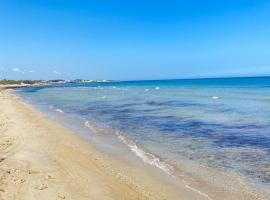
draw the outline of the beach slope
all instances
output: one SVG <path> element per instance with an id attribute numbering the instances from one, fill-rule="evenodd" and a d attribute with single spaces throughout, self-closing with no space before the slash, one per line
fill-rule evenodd
<path id="1" fill-rule="evenodd" d="M 144 170 L 129 166 L 110 156 L 101 153 L 88 143 L 75 134 L 70 130 L 57 123 L 47 119 L 45 115 L 37 111 L 30 106 L 21 101 L 7 90 L 0 90 L 0 199 L 13 200 L 19 199 L 24 200 L 41 199 L 96 199 L 100 200 L 113 199 L 163 199 L 190 199 L 189 195 L 185 195 L 169 185 L 161 182 L 155 177 Z M 200 198 L 195 196 L 196 200 Z"/>

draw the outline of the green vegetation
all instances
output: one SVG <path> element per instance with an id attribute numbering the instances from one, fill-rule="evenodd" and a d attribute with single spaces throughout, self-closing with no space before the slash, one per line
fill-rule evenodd
<path id="1" fill-rule="evenodd" d="M 34 84 L 42 82 L 39 80 L 10 80 L 2 79 L 4 80 L 0 80 L 0 85 L 16 85 L 25 84 L 29 84 L 31 85 Z"/>

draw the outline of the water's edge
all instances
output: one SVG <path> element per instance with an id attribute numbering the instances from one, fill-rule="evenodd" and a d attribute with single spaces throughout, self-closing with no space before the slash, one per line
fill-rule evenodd
<path id="1" fill-rule="evenodd" d="M 80 135 L 99 148 L 103 152 L 108 153 L 129 163 L 139 165 L 150 171 L 154 169 L 160 170 L 175 182 L 175 179 L 185 185 L 185 187 L 209 199 L 220 199 L 220 197 L 225 197 L 224 199 L 270 199 L 267 190 L 268 183 L 265 181 L 265 188 L 255 184 L 256 182 L 244 180 L 238 173 L 228 169 L 220 170 L 202 163 L 195 162 L 197 158 L 186 158 L 178 155 L 177 165 L 156 152 L 163 152 L 163 146 L 152 146 L 151 142 L 145 142 L 137 141 L 135 133 L 141 130 L 154 131 L 148 127 L 142 127 L 135 126 L 137 122 L 133 124 L 128 122 L 124 127 L 121 124 L 108 124 L 110 118 L 104 118 L 104 124 L 100 119 L 99 113 L 105 116 L 115 116 L 135 120 L 139 119 L 137 115 L 142 114 L 141 118 L 150 124 L 156 124 L 161 122 L 168 123 L 163 125 L 162 130 L 171 132 L 180 127 L 186 132 L 190 127 L 207 127 L 206 131 L 211 129 L 235 131 L 249 131 L 251 134 L 256 133 L 255 141 L 249 141 L 243 134 L 243 142 L 248 145 L 259 145 L 254 148 L 246 149 L 251 152 L 244 155 L 246 146 L 236 149 L 229 142 L 233 142 L 234 138 L 227 141 L 226 135 L 221 137 L 223 141 L 220 140 L 220 145 L 226 145 L 230 148 L 221 147 L 233 156 L 237 156 L 238 149 L 243 152 L 244 159 L 251 159 L 253 149 L 254 151 L 253 155 L 262 155 L 261 149 L 268 149 L 268 143 L 262 142 L 268 138 L 262 135 L 269 128 L 263 124 L 268 121 L 253 121 L 259 119 L 265 119 L 268 110 L 262 115 L 256 115 L 256 118 L 243 118 L 244 122 L 249 124 L 242 126 L 242 120 L 231 126 L 220 126 L 214 123 L 210 124 L 188 120 L 183 122 L 188 124 L 181 124 L 174 127 L 174 124 L 179 122 L 174 118 L 165 116 L 170 114 L 175 115 L 174 110 L 168 110 L 169 106 L 178 107 L 182 105 L 185 112 L 180 114 L 185 117 L 193 108 L 206 109 L 207 117 L 203 115 L 204 119 L 211 120 L 215 119 L 216 115 L 220 113 L 230 114 L 233 112 L 229 109 L 220 107 L 219 102 L 224 102 L 225 94 L 233 98 L 238 97 L 241 104 L 242 98 L 240 94 L 233 96 L 238 90 L 249 98 L 251 103 L 255 100 L 260 103 L 263 111 L 268 99 L 263 96 L 252 96 L 257 89 L 250 89 L 242 86 L 238 89 L 225 87 L 223 90 L 227 92 L 233 91 L 233 93 L 221 93 L 215 89 L 209 88 L 203 95 L 199 95 L 197 88 L 192 86 L 190 94 L 190 89 L 181 89 L 185 95 L 192 95 L 196 98 L 202 99 L 199 105 L 191 101 L 175 101 L 163 100 L 162 91 L 166 95 L 170 95 L 171 91 L 175 92 L 172 86 L 166 91 L 163 85 L 150 83 L 152 86 L 143 87 L 135 90 L 129 87 L 110 86 L 106 88 L 96 85 L 90 89 L 79 86 L 73 89 L 62 87 L 71 93 L 61 96 L 60 101 L 63 105 L 55 103 L 43 99 L 45 93 L 40 96 L 38 101 L 34 100 L 30 94 L 23 94 L 18 91 L 14 92 L 27 103 L 31 104 L 38 110 L 47 114 L 49 118 L 54 120 L 74 130 Z M 65 101 L 74 98 L 70 95 L 77 90 L 81 90 L 83 95 L 101 95 L 95 99 L 101 102 L 100 104 L 93 104 L 96 110 L 88 109 L 85 116 L 84 112 L 89 108 L 78 102 L 73 106 L 83 114 L 79 115 L 73 111 L 72 101 Z M 161 101 L 155 100 L 147 100 L 145 105 L 134 102 L 128 102 L 128 104 L 120 104 L 114 103 L 112 108 L 109 103 L 115 92 L 119 97 L 119 94 L 124 96 L 131 95 L 131 99 L 142 95 L 140 91 L 156 98 L 161 98 Z M 239 117 L 247 114 L 242 111 L 228 117 L 228 120 L 237 121 Z M 215 164 L 220 164 L 213 162 L 216 158 L 212 155 L 210 150 L 207 157 L 202 157 L 204 161 Z M 211 91 L 210 96 L 212 103 L 207 107 L 203 104 L 208 101 L 209 91 Z M 131 131 L 135 128 L 134 137 L 126 134 L 125 130 Z M 191 144 L 188 140 L 188 148 L 193 149 L 193 143 L 198 141 L 192 139 Z M 218 136 L 205 132 L 201 133 L 208 135 L 205 139 Z M 259 86 L 260 90 L 268 93 L 268 89 L 264 86 Z M 223 124 L 231 124 L 225 117 L 224 120 L 220 114 Z M 218 109 L 213 118 L 209 118 L 214 110 Z M 160 110 L 158 116 L 155 110 L 150 110 L 156 107 Z M 123 102 L 117 97 L 115 102 Z M 205 149 L 201 146 L 203 152 L 212 149 Z M 229 99 L 225 101 L 234 103 L 236 103 Z M 197 138 L 196 128 L 193 132 Z M 262 177 L 267 181 L 267 170 L 266 176 Z M 53 93 L 49 95 L 57 95 L 57 93 Z M 128 123 L 132 126 L 127 128 Z M 198 134 L 198 139 L 202 136 Z M 250 135 L 251 139 L 255 135 Z M 121 129 L 117 128 L 120 125 Z M 154 149 L 157 147 L 161 149 Z M 100 107 L 101 104 L 104 108 Z"/>

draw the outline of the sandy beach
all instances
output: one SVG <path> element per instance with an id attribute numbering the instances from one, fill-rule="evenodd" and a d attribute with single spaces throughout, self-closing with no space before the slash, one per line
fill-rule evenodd
<path id="1" fill-rule="evenodd" d="M 97 199 L 101 200 L 114 199 L 204 199 L 202 196 L 190 193 L 185 193 L 161 181 L 144 170 L 126 164 L 108 155 L 102 154 L 87 142 L 82 139 L 73 132 L 59 124 L 47 119 L 45 115 L 37 111 L 30 106 L 20 101 L 19 98 L 12 94 L 7 90 L 1 90 L 0 95 L 0 179 L 0 198 L 6 200 L 25 199 L 29 200 L 34 199 Z"/>

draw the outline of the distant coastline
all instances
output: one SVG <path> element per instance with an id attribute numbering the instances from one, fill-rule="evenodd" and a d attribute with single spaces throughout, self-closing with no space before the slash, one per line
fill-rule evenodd
<path id="1" fill-rule="evenodd" d="M 0 85 L 39 85 L 50 84 L 54 84 L 61 83 L 59 84 L 68 83 L 90 83 L 95 82 L 93 83 L 113 82 L 119 82 L 148 81 L 162 81 L 187 80 L 214 80 L 235 79 L 244 79 L 265 78 L 270 78 L 270 75 L 262 75 L 258 76 L 238 76 L 218 77 L 200 77 L 180 78 L 174 78 L 154 79 L 140 79 L 124 80 L 120 80 L 100 79 L 60 79 L 40 80 L 24 80 L 0 79 Z"/>
<path id="2" fill-rule="evenodd" d="M 83 79 L 65 80 L 61 79 L 47 80 L 12 80 L 2 79 L 4 80 L 0 80 L 0 88 L 4 88 L 8 89 L 25 87 L 34 86 L 40 86 L 54 84 L 74 83 L 97 83 L 102 82 L 100 83 L 111 82 L 115 82 L 112 80 L 89 80 Z"/>
<path id="3" fill-rule="evenodd" d="M 249 76 L 243 77 L 245 76 L 235 77 L 212 77 L 206 78 L 208 77 L 202 78 L 183 78 L 171 79 L 141 80 L 111 80 L 103 79 L 99 80 L 87 79 L 80 79 L 66 80 L 62 79 L 42 80 L 8 80 L 6 79 L 0 80 L 0 88 L 5 88 L 7 89 L 28 87 L 35 86 L 40 86 L 53 85 L 71 83 L 109 83 L 120 82 L 124 83 L 143 82 L 153 82 L 174 81 L 182 81 L 187 83 L 191 81 L 195 81 L 202 82 L 210 81 L 218 83 L 220 82 L 229 83 L 236 79 L 243 80 L 247 79 L 248 80 L 252 79 L 256 80 L 257 79 L 269 79 L 270 81 L 270 76 L 266 75 L 268 76 Z"/>

